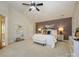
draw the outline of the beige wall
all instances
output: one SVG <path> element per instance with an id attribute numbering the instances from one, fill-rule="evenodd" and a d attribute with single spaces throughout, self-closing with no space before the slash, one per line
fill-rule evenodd
<path id="1" fill-rule="evenodd" d="M 23 28 L 24 33 L 22 34 L 24 34 L 24 38 L 27 39 L 29 39 L 33 34 L 33 22 L 31 22 L 29 18 L 16 9 L 15 8 L 11 8 L 9 5 L 9 25 L 8 23 L 9 27 L 9 30 L 8 28 L 9 32 L 8 31 L 9 35 L 8 38 L 9 36 L 9 41 L 8 39 L 9 43 L 13 43 L 15 41 L 16 37 L 16 31 L 17 25 L 21 25 Z"/>
<path id="2" fill-rule="evenodd" d="M 79 28 L 79 2 L 76 2 L 75 8 L 73 9 L 75 9 L 74 12 L 72 20 L 72 34 L 74 35 L 75 34 L 75 30 L 78 26 Z"/>

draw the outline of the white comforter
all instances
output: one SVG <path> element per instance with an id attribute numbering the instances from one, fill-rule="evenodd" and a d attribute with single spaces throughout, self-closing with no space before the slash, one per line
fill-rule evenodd
<path id="1" fill-rule="evenodd" d="M 35 36 L 34 34 L 32 38 L 34 42 L 37 42 L 42 44 L 46 44 L 46 45 L 54 47 L 56 42 L 57 42 L 56 37 L 51 35 L 38 34 L 35 34 Z"/>

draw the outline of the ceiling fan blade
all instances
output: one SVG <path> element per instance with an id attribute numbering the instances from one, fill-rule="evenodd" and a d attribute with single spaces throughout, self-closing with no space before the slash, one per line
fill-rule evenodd
<path id="1" fill-rule="evenodd" d="M 30 4 L 23 3 L 21 4 L 31 6 Z"/>
<path id="2" fill-rule="evenodd" d="M 44 3 L 41 3 L 37 4 L 37 6 L 42 6 L 43 4 Z"/>
<path id="3" fill-rule="evenodd" d="M 41 11 L 37 8 L 36 6 L 36 10 L 39 11 Z"/>

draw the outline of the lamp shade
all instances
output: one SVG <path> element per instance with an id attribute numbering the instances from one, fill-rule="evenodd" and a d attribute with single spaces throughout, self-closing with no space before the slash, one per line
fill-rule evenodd
<path id="1" fill-rule="evenodd" d="M 39 28 L 38 27 L 38 31 L 41 31 L 43 29 Z"/>
<path id="2" fill-rule="evenodd" d="M 63 27 L 59 27 L 58 30 L 60 31 L 64 31 L 64 28 Z"/>

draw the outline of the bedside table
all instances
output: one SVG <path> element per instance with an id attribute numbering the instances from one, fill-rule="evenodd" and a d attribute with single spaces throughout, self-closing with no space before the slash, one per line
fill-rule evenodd
<path id="1" fill-rule="evenodd" d="M 64 40 L 64 35 L 63 34 L 59 34 L 57 38 L 59 39 L 57 40 L 62 40 L 60 41 Z"/>

